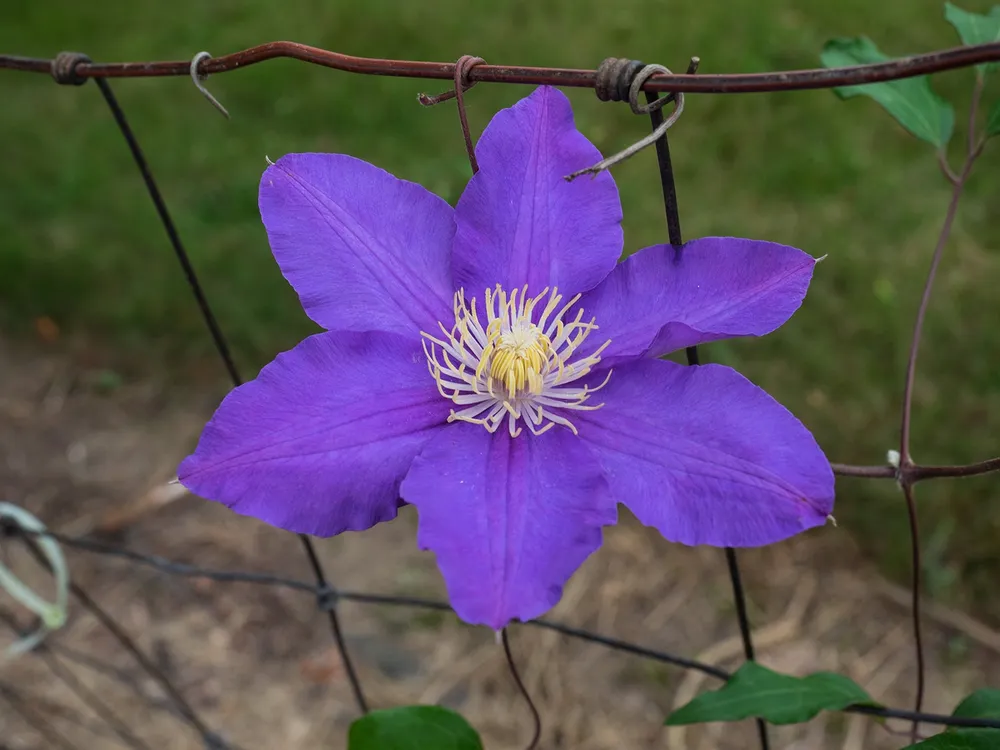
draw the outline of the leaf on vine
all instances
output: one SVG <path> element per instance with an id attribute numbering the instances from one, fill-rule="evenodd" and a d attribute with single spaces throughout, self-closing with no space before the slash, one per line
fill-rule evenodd
<path id="1" fill-rule="evenodd" d="M 992 109 L 987 119 L 986 132 L 987 137 L 992 137 L 1000 134 L 1000 101 L 998 101 Z"/>
<path id="2" fill-rule="evenodd" d="M 1000 689 L 986 688 L 973 692 L 959 703 L 952 715 L 958 717 L 971 718 L 995 719 L 1000 720 Z"/>
<path id="3" fill-rule="evenodd" d="M 939 148 L 945 147 L 951 136 L 954 126 L 954 111 L 952 106 L 933 91 L 928 76 L 918 76 L 893 81 L 838 87 L 833 90 L 837 95 L 845 99 L 860 95 L 868 96 L 876 101 L 903 127 L 913 135 Z M 866 37 L 832 39 L 827 43 L 821 54 L 821 60 L 824 66 L 831 68 L 889 61 L 889 57 L 883 54 L 871 40 Z"/>
<path id="4" fill-rule="evenodd" d="M 459 714 L 440 706 L 416 705 L 373 711 L 353 722 L 349 730 L 348 750 L 482 750 L 482 743 L 476 731 Z"/>
<path id="5" fill-rule="evenodd" d="M 954 26 L 964 45 L 975 45 L 1000 41 L 1000 5 L 993 7 L 988 14 L 979 14 L 966 11 L 950 3 L 945 3 L 945 19 Z M 993 62 L 976 65 L 977 70 L 981 72 L 995 71 L 1000 68 L 1000 63 Z"/>
<path id="6" fill-rule="evenodd" d="M 914 745 L 907 750 L 993 750 L 1000 747 L 1000 729 L 974 729 L 955 727 L 949 727 L 946 731 Z M 1000 720 L 1000 689 L 980 689 L 969 695 L 958 704 L 952 715 L 956 717 L 971 718 L 994 719 Z"/>
<path id="7" fill-rule="evenodd" d="M 666 721 L 666 725 L 673 725 L 721 721 L 735 721 L 752 717 L 764 719 L 775 724 L 787 724 L 804 722 L 814 717 L 822 710 L 839 710 L 853 704 L 877 705 L 863 689 L 847 677 L 835 673 L 819 672 L 803 677 L 784 675 L 752 662 L 746 662 L 730 678 L 722 688 L 701 694 L 671 714 Z"/>
<path id="8" fill-rule="evenodd" d="M 907 746 L 904 750 L 996 750 L 1000 745 L 1000 730 L 988 729 L 966 729 L 961 731 L 940 733 L 916 744 Z"/>

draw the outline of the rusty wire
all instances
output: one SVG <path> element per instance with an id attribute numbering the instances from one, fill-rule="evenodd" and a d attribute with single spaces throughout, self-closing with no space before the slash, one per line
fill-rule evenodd
<path id="1" fill-rule="evenodd" d="M 952 48 L 872 64 L 830 69 L 809 69 L 759 73 L 715 74 L 660 74 L 652 76 L 642 86 L 643 91 L 658 93 L 671 92 L 700 93 L 749 93 L 818 89 L 887 81 L 940 72 L 1000 60 L 1000 41 L 983 44 Z M 222 56 L 199 61 L 198 72 L 204 76 L 232 71 L 272 59 L 290 58 L 351 73 L 453 81 L 458 63 L 367 58 L 343 54 L 289 41 L 274 41 Z M 480 64 L 467 72 L 468 84 L 480 82 L 527 84 L 582 88 L 595 88 L 596 70 Z M 193 63 L 189 60 L 104 63 L 82 61 L 73 70 L 80 78 L 116 78 L 190 76 Z M 0 55 L 0 69 L 51 74 L 54 60 L 12 55 Z"/>

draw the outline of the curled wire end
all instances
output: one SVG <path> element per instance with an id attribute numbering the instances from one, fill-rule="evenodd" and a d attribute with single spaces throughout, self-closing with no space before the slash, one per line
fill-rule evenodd
<path id="1" fill-rule="evenodd" d="M 570 182 L 585 174 L 589 174 L 594 177 L 651 145 L 664 136 L 669 129 L 678 120 L 684 109 L 684 95 L 680 91 L 644 104 L 639 103 L 638 96 L 645 82 L 656 73 L 672 74 L 671 70 L 662 65 L 652 64 L 643 66 L 637 61 L 609 58 L 603 62 L 599 69 L 595 86 L 598 97 L 605 101 L 619 101 L 625 98 L 624 94 L 627 89 L 630 107 L 635 114 L 647 114 L 662 107 L 670 101 L 674 101 L 674 111 L 652 133 L 625 149 L 591 166 L 564 176 L 565 181 Z M 692 56 L 688 72 L 695 73 L 701 59 Z"/>
<path id="2" fill-rule="evenodd" d="M 44 556 L 52 571 L 55 581 L 56 594 L 54 603 L 47 601 L 22 582 L 6 565 L 0 562 L 0 586 L 18 602 L 39 617 L 40 624 L 37 630 L 13 643 L 0 655 L 0 663 L 32 650 L 52 631 L 60 628 L 66 623 L 69 582 L 69 573 L 61 549 L 56 541 L 50 537 L 42 536 L 47 529 L 38 518 L 16 505 L 0 501 L 0 520 L 13 529 L 13 533 L 24 532 L 37 536 L 32 542 Z"/>
<path id="3" fill-rule="evenodd" d="M 472 88 L 478 82 L 469 80 L 469 74 L 474 67 L 485 62 L 482 58 L 471 55 L 464 55 L 456 61 L 455 74 L 455 87 L 436 95 L 431 95 L 424 93 L 418 94 L 417 99 L 422 106 L 433 106 L 460 96 L 460 94 Z"/>
<path id="4" fill-rule="evenodd" d="M 571 182 L 584 175 L 589 174 L 592 178 L 596 178 L 597 175 L 608 168 L 611 164 L 609 159 L 606 159 L 590 167 L 565 175 L 563 179 L 568 182 Z"/>
<path id="5" fill-rule="evenodd" d="M 485 62 L 482 58 L 471 55 L 463 55 L 457 61 L 454 68 L 454 85 L 452 89 L 437 95 L 418 94 L 418 102 L 424 106 L 433 106 L 453 98 L 456 99 L 461 128 L 471 168 L 473 174 L 477 173 L 479 168 L 475 152 L 475 147 L 468 121 L 463 95 L 477 83 L 470 79 L 470 74 L 474 67 Z"/>
<path id="6" fill-rule="evenodd" d="M 424 93 L 418 94 L 417 101 L 423 106 L 433 106 L 456 97 L 456 94 L 454 90 L 449 90 L 437 95 L 431 95 Z"/>
<path id="7" fill-rule="evenodd" d="M 207 76 L 198 71 L 200 63 L 211 58 L 211 54 L 205 50 L 195 55 L 190 64 L 190 75 L 192 80 L 197 88 L 208 101 L 222 114 L 229 120 L 231 117 L 226 108 L 216 99 L 212 93 L 208 91 L 204 84 Z"/>

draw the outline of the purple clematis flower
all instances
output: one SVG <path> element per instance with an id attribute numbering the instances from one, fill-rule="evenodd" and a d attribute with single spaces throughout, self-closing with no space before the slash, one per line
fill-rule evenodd
<path id="1" fill-rule="evenodd" d="M 802 303 L 816 261 L 798 249 L 764 241 L 716 237 L 643 249 L 619 264 L 623 245 L 620 199 L 610 174 L 566 183 L 563 176 L 600 160 L 599 151 L 576 129 L 567 98 L 545 86 L 493 118 L 475 149 L 480 167 L 454 209 L 427 190 L 344 154 L 290 154 L 268 167 L 260 184 L 260 210 L 276 260 L 311 318 L 326 330 L 274 359 L 255 380 L 231 391 L 205 429 L 195 452 L 180 465 L 179 478 L 190 491 L 285 529 L 324 537 L 394 519 L 401 501 L 415 505 L 419 516 L 418 545 L 435 552 L 453 605 L 462 620 L 499 629 L 514 619 L 535 619 L 556 604 L 567 579 L 601 543 L 602 527 L 615 523 L 618 502 L 673 542 L 739 547 L 769 544 L 825 522 L 833 506 L 833 471 L 809 431 L 782 406 L 736 372 L 722 365 L 683 366 L 657 358 L 684 347 L 734 336 L 763 335 L 782 325 Z"/>

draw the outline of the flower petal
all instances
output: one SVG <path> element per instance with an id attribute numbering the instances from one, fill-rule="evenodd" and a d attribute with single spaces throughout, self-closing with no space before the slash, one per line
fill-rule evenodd
<path id="1" fill-rule="evenodd" d="M 694 545 L 745 547 L 769 544 L 824 523 L 833 507 L 834 479 L 830 465 L 810 432 L 787 410 L 734 370 L 718 365 L 687 367 L 661 360 L 637 360 L 616 369 L 601 394 L 604 407 L 575 417 L 580 436 L 600 458 L 615 498 L 632 510 L 643 524 L 657 528 L 668 540 Z"/>
<path id="2" fill-rule="evenodd" d="M 728 337 L 767 334 L 782 325 L 799 308 L 806 293 L 816 261 L 801 250 L 776 243 L 735 238 L 708 237 L 689 242 L 682 246 L 658 245 L 643 249 L 623 261 L 599 286 L 583 296 L 579 304 L 587 319 L 594 318 L 600 328 L 590 337 L 596 344 L 612 339 L 604 354 L 605 360 L 638 355 L 659 356 L 690 346 Z"/>
<path id="3" fill-rule="evenodd" d="M 402 498 L 417 507 L 419 515 L 418 545 L 434 551 L 447 585 L 449 597 L 459 617 L 472 624 L 484 624 L 498 630 L 515 618 L 524 621 L 536 618 L 555 605 L 568 578 L 601 543 L 601 527 L 615 522 L 617 512 L 596 459 L 570 431 L 557 428 L 537 437 L 524 434 L 512 439 L 505 429 L 492 435 L 479 425 L 455 423 L 427 443 L 402 484 Z"/>
<path id="4" fill-rule="evenodd" d="M 182 483 L 195 494 L 222 502 L 237 512 L 295 532 L 330 536 L 346 530 L 361 530 L 396 517 L 399 484 L 417 453 L 447 418 L 450 404 L 437 393 L 418 343 L 387 333 L 335 333 L 313 335 L 266 366 L 256 379 L 230 392 L 206 427 L 194 454 L 185 459 L 177 472 Z"/>
<path id="5" fill-rule="evenodd" d="M 592 288 L 613 269 L 622 251 L 621 206 L 614 181 L 608 172 L 567 182 L 563 177 L 602 159 L 598 150 L 575 127 L 571 108 L 566 96 L 552 87 L 540 87 L 510 108 L 496 113 L 475 148 L 481 170 L 473 177 L 456 206 L 457 231 L 452 262 L 456 287 L 464 287 L 470 296 L 481 296 L 484 290 L 499 283 L 509 290 L 527 284 L 533 294 L 552 284 L 569 295 Z"/>
<path id="6" fill-rule="evenodd" d="M 436 330 L 438 320 L 450 320 L 452 301 L 450 253 L 454 230 L 453 210 L 445 201 L 416 184 L 403 181 L 370 164 L 346 155 L 301 153 L 284 156 L 266 170 L 260 183 L 259 206 L 274 255 L 284 275 L 298 293 L 305 311 L 316 323 L 329 330 L 379 330 L 408 334 Z"/>

